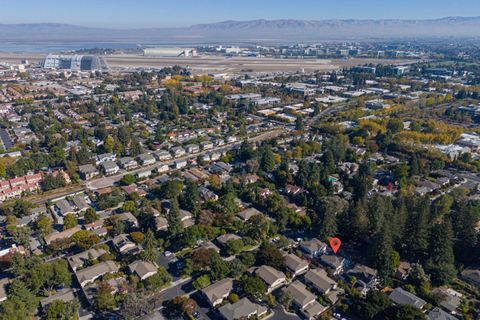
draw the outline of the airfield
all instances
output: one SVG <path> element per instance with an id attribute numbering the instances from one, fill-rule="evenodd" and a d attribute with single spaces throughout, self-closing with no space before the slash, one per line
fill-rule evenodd
<path id="1" fill-rule="evenodd" d="M 113 70 L 136 70 L 142 68 L 160 68 L 170 66 L 179 65 L 185 67 L 189 67 L 194 74 L 209 73 L 274 72 L 290 72 L 303 71 L 307 72 L 318 71 L 331 71 L 363 64 L 407 64 L 418 62 L 418 60 L 367 59 L 363 58 L 338 59 L 282 58 L 248 57 L 230 57 L 211 55 L 203 55 L 195 57 L 151 57 L 134 54 L 116 54 L 104 56 L 109 66 Z M 14 53 L 0 52 L 0 63 L 18 64 L 27 59 L 30 63 L 37 63 L 45 59 L 46 53 Z"/>

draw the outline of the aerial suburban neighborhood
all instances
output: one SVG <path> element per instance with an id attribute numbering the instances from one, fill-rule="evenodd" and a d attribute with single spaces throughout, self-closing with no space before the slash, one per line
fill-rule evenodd
<path id="1" fill-rule="evenodd" d="M 225 319 L 297 319 L 480 320 L 480 50 L 477 42 L 451 40 L 452 46 L 436 39 L 428 41 L 389 40 L 306 43 L 258 44 L 231 42 L 174 47 L 56 50 L 14 63 L 23 54 L 0 55 L 0 319 L 12 320 L 31 319 Z M 167 66 L 143 66 L 141 61 L 168 62 Z M 328 59 L 329 65 L 313 63 Z M 209 69 L 192 61 L 212 65 Z"/>

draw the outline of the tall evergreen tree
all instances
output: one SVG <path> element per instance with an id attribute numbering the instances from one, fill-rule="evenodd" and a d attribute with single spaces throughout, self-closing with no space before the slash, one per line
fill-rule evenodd
<path id="1" fill-rule="evenodd" d="M 453 247 L 453 234 L 450 219 L 447 218 L 441 223 L 436 224 L 432 227 L 429 244 L 430 243 L 428 254 L 428 259 L 426 265 L 426 271 L 430 273 L 432 277 L 432 282 L 438 285 L 448 284 L 453 278 L 455 274 Z"/>
<path id="2" fill-rule="evenodd" d="M 168 225 L 168 230 L 171 236 L 173 236 L 173 237 L 177 235 L 183 231 L 183 227 L 180 215 L 180 212 L 177 198 L 172 198 L 171 201 L 171 208 L 169 212 L 167 217 Z"/>

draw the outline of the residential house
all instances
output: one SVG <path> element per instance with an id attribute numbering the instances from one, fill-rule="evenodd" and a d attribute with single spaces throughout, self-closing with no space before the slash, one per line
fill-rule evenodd
<path id="1" fill-rule="evenodd" d="M 101 167 L 102 167 L 104 173 L 108 176 L 113 175 L 118 173 L 120 169 L 116 163 L 117 162 L 111 161 L 106 161 L 101 163 Z"/>
<path id="2" fill-rule="evenodd" d="M 72 200 L 73 203 L 75 207 L 77 213 L 79 213 L 85 211 L 90 207 L 85 198 L 84 194 L 79 194 L 81 195 L 76 195 Z"/>
<path id="3" fill-rule="evenodd" d="M 120 166 L 122 168 L 126 170 L 130 170 L 134 169 L 138 167 L 138 164 L 136 160 L 131 157 L 124 157 L 119 159 L 118 163 Z"/>
<path id="4" fill-rule="evenodd" d="M 422 309 L 427 303 L 427 302 L 413 294 L 401 288 L 396 288 L 390 293 L 389 298 L 395 303 L 399 305 L 407 305 L 412 306 L 418 309 Z"/>
<path id="5" fill-rule="evenodd" d="M 233 288 L 233 280 L 229 278 L 226 278 L 215 283 L 201 290 L 202 294 L 204 295 L 211 306 L 214 307 L 223 302 L 224 299 L 228 297 Z"/>
<path id="6" fill-rule="evenodd" d="M 410 263 L 409 263 L 405 261 L 401 261 L 400 264 L 395 273 L 395 277 L 400 280 L 405 280 L 408 278 L 411 268 Z"/>
<path id="7" fill-rule="evenodd" d="M 130 240 L 126 234 L 120 234 L 112 239 L 112 244 L 116 251 L 122 254 L 127 254 L 131 252 L 139 250 L 136 244 Z"/>
<path id="8" fill-rule="evenodd" d="M 288 184 L 285 187 L 285 192 L 286 194 L 294 196 L 298 194 L 303 192 L 303 189 L 300 187 L 294 185 Z"/>
<path id="9" fill-rule="evenodd" d="M 274 268 L 270 266 L 264 265 L 260 267 L 259 267 L 254 271 L 255 275 L 261 278 L 267 285 L 267 292 L 269 293 L 285 284 L 286 282 L 286 277 L 284 273 L 275 269 L 276 268 Z"/>
<path id="10" fill-rule="evenodd" d="M 309 266 L 309 262 L 305 260 L 292 253 L 289 254 L 285 255 L 285 265 L 288 270 L 292 272 L 292 278 L 304 273 L 308 270 Z"/>
<path id="11" fill-rule="evenodd" d="M 432 295 L 435 297 L 438 302 L 439 306 L 451 313 L 454 314 L 456 313 L 462 302 L 463 294 L 460 293 L 450 288 L 440 287 L 431 291 Z"/>
<path id="12" fill-rule="evenodd" d="M 200 145 L 202 148 L 202 150 L 208 150 L 213 149 L 214 146 L 212 142 L 210 141 L 202 141 L 200 144 Z"/>
<path id="13" fill-rule="evenodd" d="M 97 249 L 93 248 L 88 250 L 87 250 L 69 257 L 68 256 L 67 260 L 72 270 L 75 271 L 79 268 L 82 268 L 84 265 L 92 260 L 96 260 L 97 259 L 108 252 L 103 249 Z"/>
<path id="14" fill-rule="evenodd" d="M 205 187 L 201 186 L 199 189 L 199 193 L 201 197 L 204 201 L 216 201 L 219 199 L 218 195 L 209 189 Z"/>
<path id="15" fill-rule="evenodd" d="M 156 226 L 157 231 L 164 231 L 168 230 L 168 222 L 166 218 L 162 216 L 158 216 L 154 218 L 156 219 L 155 220 Z"/>
<path id="16" fill-rule="evenodd" d="M 155 158 L 159 161 L 167 161 L 172 159 L 172 157 L 171 153 L 165 150 L 160 150 L 154 153 Z"/>
<path id="17" fill-rule="evenodd" d="M 216 240 L 221 246 L 226 247 L 228 241 L 232 240 L 236 240 L 243 239 L 239 236 L 234 234 L 224 234 L 217 237 Z"/>
<path id="18" fill-rule="evenodd" d="M 320 262 L 327 267 L 332 270 L 332 275 L 337 276 L 343 273 L 345 261 L 345 258 L 335 255 L 324 255 L 320 258 Z"/>
<path id="19" fill-rule="evenodd" d="M 58 232 L 50 234 L 44 237 L 44 242 L 45 240 L 46 245 L 50 245 L 53 242 L 59 240 L 67 239 L 74 235 L 77 232 L 81 230 L 81 228 L 77 226 L 74 227 L 60 232 Z"/>
<path id="20" fill-rule="evenodd" d="M 461 276 L 465 281 L 469 282 L 478 286 L 480 286 L 480 269 L 476 269 L 468 268 L 464 270 L 463 270 L 461 274 Z"/>
<path id="21" fill-rule="evenodd" d="M 136 275 L 142 280 L 144 280 L 151 276 L 155 275 L 158 271 L 158 268 L 152 262 L 146 261 L 137 260 L 128 265 L 128 267 L 131 273 Z"/>
<path id="22" fill-rule="evenodd" d="M 78 167 L 78 171 L 80 175 L 84 180 L 88 180 L 92 179 L 98 175 L 99 173 L 97 169 L 91 164 L 85 164 L 87 165 L 82 165 Z"/>
<path id="23" fill-rule="evenodd" d="M 186 228 L 187 228 L 195 224 L 192 213 L 188 211 L 181 209 L 180 208 L 179 212 L 183 227 Z"/>
<path id="24" fill-rule="evenodd" d="M 70 213 L 72 214 L 75 213 L 75 209 L 70 205 L 69 201 L 65 199 L 62 199 L 55 203 L 55 205 L 56 211 L 63 217 Z"/>
<path id="25" fill-rule="evenodd" d="M 137 218 L 130 212 L 125 212 L 118 214 L 114 215 L 114 218 L 118 219 L 118 220 L 123 222 L 126 223 L 127 226 L 131 228 L 137 228 L 139 225 Z"/>
<path id="26" fill-rule="evenodd" d="M 318 238 L 313 238 L 313 239 L 306 241 L 302 241 L 300 244 L 300 249 L 312 258 L 318 257 L 319 256 L 325 253 L 327 249 L 327 245 L 323 242 L 317 239 Z"/>
<path id="27" fill-rule="evenodd" d="M 252 303 L 249 299 L 245 297 L 236 302 L 232 304 L 227 304 L 222 306 L 218 310 L 223 319 L 228 320 L 248 319 L 253 316 L 260 317 L 264 315 L 268 312 L 267 308 L 261 305 L 254 303 Z"/>
<path id="28" fill-rule="evenodd" d="M 80 285 L 84 287 L 88 284 L 93 282 L 100 277 L 108 273 L 115 273 L 119 271 L 118 265 L 113 261 L 105 261 L 80 270 L 76 272 L 76 276 Z"/>
<path id="29" fill-rule="evenodd" d="M 289 293 L 290 293 L 293 298 L 293 304 L 300 312 L 306 319 L 311 320 L 315 319 L 319 315 L 327 309 L 327 308 L 316 301 L 316 296 L 309 291 L 304 284 L 297 280 L 282 290 Z"/>
<path id="30" fill-rule="evenodd" d="M 459 319 L 450 314 L 437 307 L 433 309 L 427 314 L 428 319 L 431 320 L 457 320 Z"/>
<path id="31" fill-rule="evenodd" d="M 171 148 L 171 152 L 175 158 L 177 158 L 185 155 L 186 153 L 185 149 L 182 147 L 178 147 L 180 146 Z"/>
<path id="32" fill-rule="evenodd" d="M 358 263 L 355 267 L 346 272 L 349 278 L 355 278 L 356 280 L 354 287 L 358 289 L 362 294 L 366 295 L 369 290 L 377 286 L 379 282 L 378 273 L 375 269 L 359 264 Z"/>
<path id="33" fill-rule="evenodd" d="M 137 179 L 145 179 L 151 176 L 152 174 L 152 170 L 143 170 L 136 173 L 136 175 Z"/>
<path id="34" fill-rule="evenodd" d="M 40 299 L 40 304 L 43 310 L 45 311 L 49 305 L 55 301 L 60 300 L 66 303 L 76 300 L 76 298 L 74 292 L 72 288 L 63 288 L 52 295 L 48 297 L 41 300 Z"/>
<path id="35" fill-rule="evenodd" d="M 198 153 L 200 150 L 200 146 L 195 144 L 188 144 L 190 145 L 186 145 L 185 148 L 186 153 L 192 154 L 194 153 Z"/>
<path id="36" fill-rule="evenodd" d="M 155 164 L 156 162 L 156 160 L 154 156 L 148 153 L 146 153 L 139 155 L 137 158 L 139 162 L 142 166 L 146 166 Z"/>
<path id="37" fill-rule="evenodd" d="M 109 161 L 115 161 L 116 159 L 116 154 L 112 153 L 104 153 L 106 154 L 101 154 L 96 157 L 96 164 L 97 166 L 104 162 Z"/>
<path id="38" fill-rule="evenodd" d="M 175 169 L 179 169 L 183 168 L 187 166 L 187 161 L 185 160 L 176 160 L 173 165 Z"/>
<path id="39" fill-rule="evenodd" d="M 248 221 L 253 216 L 262 214 L 260 211 L 252 207 L 243 210 L 237 213 L 236 216 L 239 219 L 244 222 Z"/>
<path id="40" fill-rule="evenodd" d="M 337 283 L 332 279 L 328 275 L 325 270 L 319 268 L 317 269 L 312 269 L 307 271 L 304 278 L 307 284 L 311 285 L 314 289 L 322 294 L 327 295 L 331 290 L 335 290 L 337 287 Z"/>

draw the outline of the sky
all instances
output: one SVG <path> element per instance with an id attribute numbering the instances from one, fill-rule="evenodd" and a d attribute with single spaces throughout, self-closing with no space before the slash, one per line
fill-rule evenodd
<path id="1" fill-rule="evenodd" d="M 75 0 L 0 0 L 0 23 L 8 24 L 13 23 L 41 23 L 45 22 L 64 23 L 93 27 L 116 28 L 174 27 L 188 26 L 200 23 L 208 23 L 229 20 L 277 19 L 295 19 L 312 20 L 335 19 L 422 19 L 437 18 L 449 16 L 480 16 L 480 0 L 313 0 Z"/>

